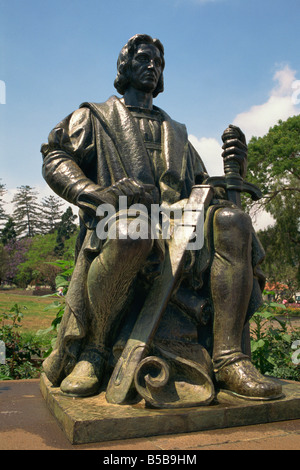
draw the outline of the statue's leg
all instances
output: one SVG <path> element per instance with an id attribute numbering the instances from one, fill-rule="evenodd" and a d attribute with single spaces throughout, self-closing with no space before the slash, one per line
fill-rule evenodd
<path id="1" fill-rule="evenodd" d="M 275 398 L 281 395 L 281 387 L 276 383 L 260 374 L 251 363 L 250 359 L 242 351 L 242 335 L 248 306 L 253 286 L 253 273 L 251 256 L 252 230 L 252 225 L 250 217 L 239 209 L 227 208 L 222 208 L 216 211 L 213 228 L 214 238 L 214 257 L 211 268 L 211 290 L 214 307 L 214 327 L 213 331 L 214 339 L 213 360 L 215 371 L 216 379 L 220 387 L 229 390 L 233 393 L 251 398 Z"/>
<path id="2" fill-rule="evenodd" d="M 120 323 L 122 310 L 128 298 L 130 288 L 137 274 L 144 265 L 153 245 L 151 238 L 139 239 L 123 238 L 119 236 L 120 225 L 124 228 L 124 221 L 121 225 L 117 222 L 117 238 L 108 237 L 99 256 L 93 260 L 90 267 L 87 280 L 87 294 L 89 305 L 89 326 L 84 347 L 78 362 L 72 372 L 61 384 L 61 390 L 65 393 L 80 396 L 88 396 L 97 393 L 102 378 L 104 366 L 108 357 L 116 328 Z M 114 232 L 113 225 L 110 230 Z"/>

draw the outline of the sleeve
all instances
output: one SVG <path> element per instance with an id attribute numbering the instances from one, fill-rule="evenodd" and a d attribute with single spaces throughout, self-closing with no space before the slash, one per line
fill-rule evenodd
<path id="1" fill-rule="evenodd" d="M 54 192 L 69 202 L 78 206 L 84 210 L 93 214 L 100 203 L 105 201 L 101 198 L 103 189 L 93 181 L 87 177 L 84 171 L 87 165 L 96 155 L 96 151 L 92 117 L 89 108 L 81 108 L 71 114 L 57 125 L 50 133 L 48 139 L 48 144 L 43 144 L 41 150 L 43 157 L 43 167 L 42 172 L 45 179 Z"/>

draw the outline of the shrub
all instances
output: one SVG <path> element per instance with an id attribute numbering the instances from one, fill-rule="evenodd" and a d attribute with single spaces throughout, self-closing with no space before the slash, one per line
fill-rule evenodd
<path id="1" fill-rule="evenodd" d="M 291 359 L 295 352 L 293 349 L 293 343 L 300 339 L 300 328 L 293 328 L 288 316 L 284 317 L 278 317 L 278 311 L 280 307 L 283 314 L 286 310 L 284 305 L 280 306 L 275 303 L 265 303 L 258 312 L 254 314 L 250 322 L 251 330 L 251 343 L 252 361 L 257 368 L 261 373 L 275 377 L 284 379 L 300 381 L 300 366 Z"/>
<path id="2" fill-rule="evenodd" d="M 5 343 L 6 353 L 6 362 L 7 363 L 0 365 L 0 380 L 23 379 L 38 377 L 40 372 L 40 366 L 42 355 L 42 344 L 35 336 L 31 337 L 25 335 L 21 336 L 18 331 L 21 326 L 23 315 L 18 304 L 15 304 L 8 313 L 4 312 L 0 314 L 0 340 Z"/>

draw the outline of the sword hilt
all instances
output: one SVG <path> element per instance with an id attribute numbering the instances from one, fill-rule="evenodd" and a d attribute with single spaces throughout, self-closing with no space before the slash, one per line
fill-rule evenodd
<path id="1" fill-rule="evenodd" d="M 258 187 L 246 181 L 244 181 L 240 173 L 240 167 L 239 162 L 233 159 L 224 162 L 224 177 L 210 177 L 203 183 L 212 185 L 216 187 L 221 187 L 227 190 L 228 198 L 234 202 L 236 202 L 236 197 L 229 197 L 230 194 L 244 192 L 249 193 L 254 201 L 261 199 L 263 195 Z M 229 126 L 224 132 L 222 136 L 222 140 L 224 143 L 229 140 L 233 139 L 240 138 L 240 135 L 238 129 Z"/>
<path id="2" fill-rule="evenodd" d="M 234 159 L 229 159 L 228 161 L 224 161 L 224 172 L 228 182 L 229 187 L 226 189 L 236 189 L 237 191 L 241 191 L 243 179 L 241 176 L 240 171 L 240 166 L 239 162 Z M 224 144 L 228 141 L 234 139 L 239 139 L 240 137 L 239 131 L 235 128 L 229 126 L 223 133 L 222 140 Z"/>

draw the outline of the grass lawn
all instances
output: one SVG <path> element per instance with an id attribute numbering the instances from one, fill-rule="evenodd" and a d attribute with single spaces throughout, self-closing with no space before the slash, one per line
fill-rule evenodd
<path id="1" fill-rule="evenodd" d="M 45 329 L 49 327 L 57 312 L 57 309 L 44 310 L 47 305 L 51 304 L 55 300 L 65 301 L 62 297 L 52 296 L 54 297 L 46 297 L 29 295 L 24 291 L 11 289 L 13 290 L 0 290 L 0 313 L 7 312 L 16 304 L 18 304 L 20 311 L 24 314 L 21 324 L 20 332 L 36 332 L 41 329 Z"/>

